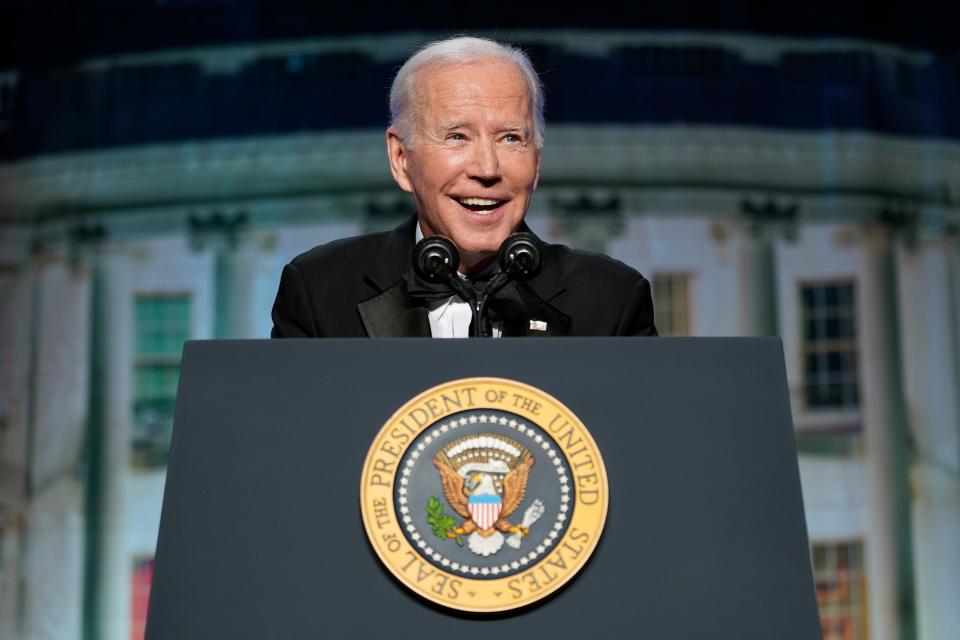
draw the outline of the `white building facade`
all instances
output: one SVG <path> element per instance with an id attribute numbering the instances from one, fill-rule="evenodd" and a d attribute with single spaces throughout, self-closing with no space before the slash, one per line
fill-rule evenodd
<path id="1" fill-rule="evenodd" d="M 559 123 L 547 129 L 541 184 L 527 219 L 543 239 L 606 252 L 651 278 L 661 333 L 693 336 L 780 335 L 792 400 L 812 557 L 825 637 L 940 640 L 960 630 L 960 345 L 960 144 L 861 132 L 786 131 L 752 127 Z M 357 130 L 182 142 L 54 154 L 0 165 L 0 536 L 0 637 L 125 639 L 141 634 L 159 518 L 180 348 L 184 339 L 269 337 L 271 307 L 282 267 L 290 258 L 316 244 L 394 225 L 413 209 L 390 179 L 381 131 Z M 759 54 L 800 44 L 755 40 L 742 44 Z M 248 54 L 240 50 L 219 52 L 224 61 Z"/>

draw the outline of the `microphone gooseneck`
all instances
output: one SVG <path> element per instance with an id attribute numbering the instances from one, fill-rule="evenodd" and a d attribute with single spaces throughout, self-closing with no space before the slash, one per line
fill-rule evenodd
<path id="1" fill-rule="evenodd" d="M 476 307 L 476 293 L 457 275 L 457 268 L 460 263 L 459 251 L 452 241 L 442 236 L 429 236 L 419 241 L 415 247 L 412 256 L 413 267 L 418 276 L 429 282 L 442 283 L 447 285 L 464 301 L 469 303 L 474 315 L 475 325 L 479 324 Z"/>
<path id="2" fill-rule="evenodd" d="M 477 303 L 477 315 L 480 319 L 483 336 L 490 336 L 492 332 L 487 317 L 487 304 L 489 300 L 512 280 L 527 280 L 536 274 L 540 269 L 542 258 L 538 239 L 530 232 L 517 232 L 512 234 L 502 243 L 498 253 L 498 263 L 501 270 L 493 276 L 482 291 L 478 294 Z"/>

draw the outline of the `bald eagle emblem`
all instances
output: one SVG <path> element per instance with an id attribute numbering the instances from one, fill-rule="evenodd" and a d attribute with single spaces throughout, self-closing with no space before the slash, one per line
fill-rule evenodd
<path id="1" fill-rule="evenodd" d="M 535 499 L 525 511 L 521 523 L 513 524 L 508 519 L 523 503 L 534 458 L 524 446 L 508 437 L 490 433 L 481 433 L 452 440 L 434 456 L 433 463 L 438 472 L 444 495 L 451 509 L 465 520 L 457 527 L 453 518 L 443 532 L 445 537 L 460 540 L 460 536 L 467 536 L 467 546 L 474 553 L 485 557 L 497 553 L 505 542 L 514 549 L 520 548 L 522 538 L 528 534 L 531 526 L 543 515 L 544 505 L 540 499 Z"/>

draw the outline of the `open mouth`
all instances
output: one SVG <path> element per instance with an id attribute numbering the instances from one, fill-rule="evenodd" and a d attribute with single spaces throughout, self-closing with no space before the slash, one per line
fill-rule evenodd
<path id="1" fill-rule="evenodd" d="M 475 213 L 489 213 L 495 210 L 506 202 L 505 200 L 498 200 L 474 197 L 455 197 L 454 199 L 463 207 Z"/>

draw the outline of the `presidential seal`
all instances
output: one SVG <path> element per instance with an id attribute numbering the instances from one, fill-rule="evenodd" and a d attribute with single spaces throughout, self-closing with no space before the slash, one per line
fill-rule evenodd
<path id="1" fill-rule="evenodd" d="M 469 612 L 498 612 L 536 603 L 569 582 L 587 561 L 600 539 L 608 506 L 607 478 L 600 453 L 586 428 L 570 410 L 550 395 L 523 383 L 499 378 L 469 378 L 446 383 L 425 391 L 401 407 L 380 430 L 368 452 L 361 479 L 361 508 L 367 536 L 381 561 L 400 582 L 424 598 L 444 606 Z"/>

